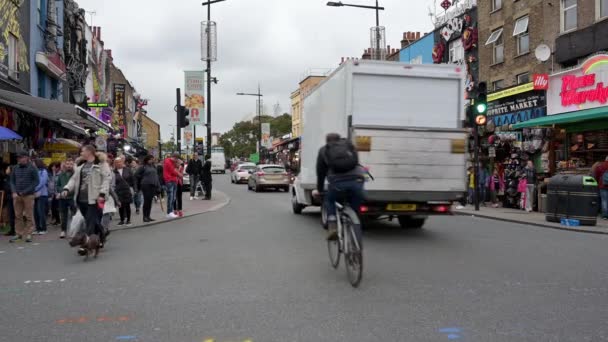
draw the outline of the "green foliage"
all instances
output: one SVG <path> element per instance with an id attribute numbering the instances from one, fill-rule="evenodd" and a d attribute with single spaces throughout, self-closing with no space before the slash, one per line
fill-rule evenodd
<path id="1" fill-rule="evenodd" d="M 260 130 L 257 116 L 254 120 L 237 122 L 230 131 L 223 134 L 219 139 L 219 143 L 224 149 L 226 157 L 230 158 L 234 157 L 241 158 L 247 158 L 252 154 L 256 152 L 256 144 L 259 139 L 259 130 Z M 270 116 L 261 116 L 261 122 L 264 123 L 270 122 L 271 136 L 276 138 L 291 133 L 291 116 L 286 113 L 275 118 Z"/>

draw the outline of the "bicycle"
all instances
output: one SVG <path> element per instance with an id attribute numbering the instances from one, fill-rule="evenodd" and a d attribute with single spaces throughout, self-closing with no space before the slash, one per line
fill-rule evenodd
<path id="1" fill-rule="evenodd" d="M 344 254 L 345 265 L 348 279 L 350 283 L 354 288 L 358 287 L 362 279 L 363 265 L 363 252 L 361 224 L 357 214 L 348 204 L 342 204 L 336 201 L 336 209 L 338 240 L 327 240 L 328 250 L 331 265 L 334 269 L 338 268 L 341 254 Z"/>

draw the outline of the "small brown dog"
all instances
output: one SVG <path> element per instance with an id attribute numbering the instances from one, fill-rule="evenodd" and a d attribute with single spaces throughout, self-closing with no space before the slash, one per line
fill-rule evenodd
<path id="1" fill-rule="evenodd" d="M 71 247 L 80 246 L 79 255 L 85 256 L 84 260 L 86 261 L 92 252 L 95 259 L 98 256 L 100 247 L 100 241 L 99 236 L 95 234 L 88 236 L 86 234 L 80 233 L 73 238 L 69 243 Z"/>

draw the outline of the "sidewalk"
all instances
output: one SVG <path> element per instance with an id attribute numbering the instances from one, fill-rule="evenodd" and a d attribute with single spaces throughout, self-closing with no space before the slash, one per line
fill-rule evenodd
<path id="1" fill-rule="evenodd" d="M 473 206 L 469 205 L 462 209 L 453 209 L 456 215 L 481 217 L 500 221 L 516 223 L 554 229 L 564 230 L 588 233 L 601 234 L 608 234 L 608 221 L 602 220 L 599 217 L 596 226 L 586 226 L 572 227 L 564 226 L 558 223 L 549 222 L 545 220 L 545 214 L 536 212 L 528 213 L 522 210 L 486 207 L 480 207 L 480 211 L 475 211 Z"/>
<path id="2" fill-rule="evenodd" d="M 159 203 L 153 202 L 151 217 L 157 221 L 149 223 L 144 223 L 142 214 L 136 215 L 134 206 L 132 204 L 131 226 L 124 226 L 118 227 L 119 217 L 117 212 L 114 216 L 110 228 L 111 231 L 115 231 L 131 229 L 136 229 L 165 223 L 169 221 L 174 221 L 208 212 L 216 211 L 227 205 L 230 201 L 229 197 L 222 192 L 214 190 L 212 200 L 189 200 L 189 192 L 183 193 L 183 207 L 184 217 L 180 218 L 172 219 L 167 218 L 166 212 L 163 212 Z M 60 230 L 60 226 L 53 226 L 49 224 L 47 228 L 48 232 L 45 236 L 34 236 L 34 242 L 46 241 L 59 239 Z M 0 242 L 6 242 L 11 238 L 0 234 Z M 166 210 L 166 201 L 163 205 Z"/>

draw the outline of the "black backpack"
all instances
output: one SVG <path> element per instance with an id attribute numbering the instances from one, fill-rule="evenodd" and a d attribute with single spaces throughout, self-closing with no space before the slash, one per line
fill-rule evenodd
<path id="1" fill-rule="evenodd" d="M 325 151 L 326 163 L 331 171 L 337 174 L 349 172 L 358 166 L 358 157 L 354 148 L 345 138 L 338 141 L 328 144 Z"/>

